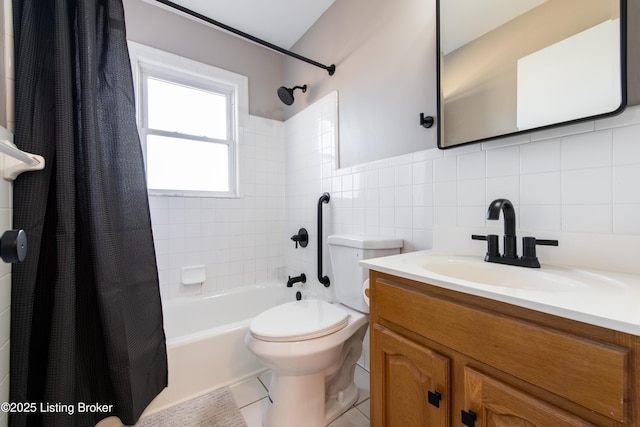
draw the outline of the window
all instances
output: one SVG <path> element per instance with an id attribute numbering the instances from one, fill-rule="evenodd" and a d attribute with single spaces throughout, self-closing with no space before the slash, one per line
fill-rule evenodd
<path id="1" fill-rule="evenodd" d="M 161 52 L 159 58 L 158 51 L 141 45 L 130 43 L 130 48 L 138 97 L 138 119 L 141 142 L 144 154 L 148 188 L 151 195 L 209 196 L 228 197 L 237 196 L 237 166 L 238 90 L 242 85 L 232 79 L 226 81 L 218 76 L 221 70 Z M 149 49 L 153 57 L 148 58 L 140 54 Z M 209 68 L 212 75 L 205 74 Z"/>

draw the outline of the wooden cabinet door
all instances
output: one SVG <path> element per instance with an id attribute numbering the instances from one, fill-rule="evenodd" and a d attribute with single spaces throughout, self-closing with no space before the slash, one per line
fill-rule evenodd
<path id="1" fill-rule="evenodd" d="M 594 425 L 578 417 L 495 379 L 485 375 L 469 367 L 465 367 L 464 380 L 464 406 L 466 410 L 459 416 L 467 418 L 461 424 L 457 424 L 461 420 L 456 420 L 456 425 L 464 425 L 478 427 L 539 427 L 592 426 Z"/>
<path id="2" fill-rule="evenodd" d="M 372 328 L 371 341 L 372 354 L 371 367 L 372 391 L 371 425 L 375 427 L 432 427 L 449 425 L 450 399 L 450 364 L 449 359 L 396 333 L 377 324 Z"/>

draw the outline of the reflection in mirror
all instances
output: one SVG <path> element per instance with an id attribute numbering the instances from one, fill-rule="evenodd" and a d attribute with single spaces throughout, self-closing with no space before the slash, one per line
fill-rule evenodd
<path id="1" fill-rule="evenodd" d="M 481 141 L 531 130 L 621 112 L 626 104 L 624 42 L 625 0 L 438 0 L 439 74 L 439 147 L 444 148 L 467 143 Z"/>

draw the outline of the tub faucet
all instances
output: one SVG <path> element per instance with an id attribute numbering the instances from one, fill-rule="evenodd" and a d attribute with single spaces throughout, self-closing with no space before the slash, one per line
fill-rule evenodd
<path id="1" fill-rule="evenodd" d="M 487 220 L 498 220 L 499 218 L 500 211 L 503 211 L 504 223 L 504 251 L 503 258 L 517 258 L 516 239 L 516 220 L 515 211 L 512 203 L 506 199 L 495 199 L 489 206 L 487 213 Z"/>
<path id="2" fill-rule="evenodd" d="M 298 282 L 305 283 L 306 283 L 306 276 L 303 272 L 300 276 L 294 277 L 289 276 L 287 283 L 287 287 L 291 287 L 296 283 L 300 283 Z"/>

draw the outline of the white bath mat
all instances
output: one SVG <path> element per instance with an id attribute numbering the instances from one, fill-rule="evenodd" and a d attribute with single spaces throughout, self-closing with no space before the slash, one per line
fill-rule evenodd
<path id="1" fill-rule="evenodd" d="M 197 398 L 166 409 L 158 413 L 135 424 L 135 427 L 247 427 L 247 426 L 228 387 L 224 387 Z"/>

